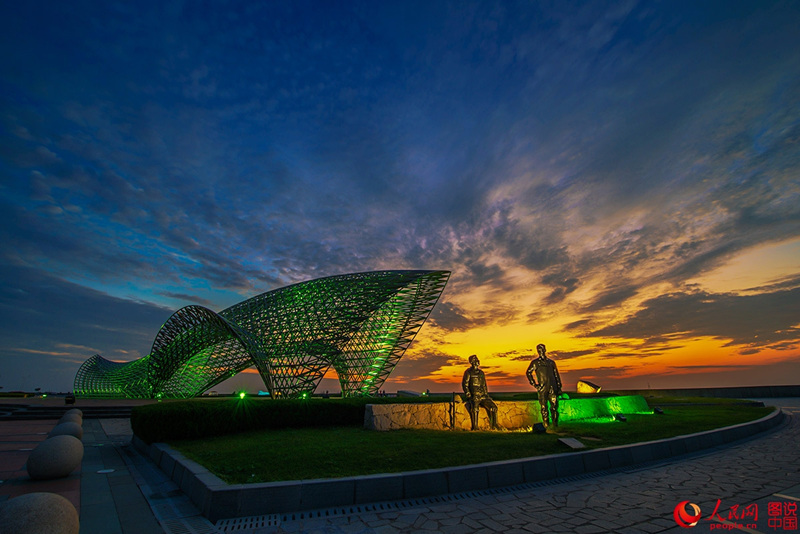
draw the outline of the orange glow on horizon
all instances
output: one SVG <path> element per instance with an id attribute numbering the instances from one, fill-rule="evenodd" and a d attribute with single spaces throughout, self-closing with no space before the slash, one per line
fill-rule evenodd
<path id="1" fill-rule="evenodd" d="M 602 325 L 618 324 L 635 314 L 650 300 L 677 291 L 688 291 L 662 282 L 642 287 L 634 296 L 590 316 L 592 323 L 584 326 L 581 322 L 588 318 L 579 311 L 608 288 L 598 287 L 589 280 L 570 295 L 570 300 L 551 306 L 542 306 L 546 293 L 538 286 L 525 286 L 525 271 L 514 270 L 513 282 L 529 291 L 519 291 L 511 297 L 483 287 L 460 288 L 457 297 L 449 301 L 466 319 L 467 328 L 446 330 L 432 321 L 428 321 L 381 389 L 392 391 L 399 389 L 443 391 L 459 391 L 468 356 L 478 354 L 491 391 L 532 391 L 525 374 L 530 361 L 537 356 L 535 346 L 544 342 L 550 357 L 556 361 L 566 390 L 574 390 L 578 380 L 584 379 L 599 384 L 604 390 L 790 384 L 800 382 L 800 349 L 792 339 L 785 344 L 759 345 L 732 344 L 729 339 L 701 336 L 691 337 L 679 331 L 651 338 L 588 337 Z M 789 279 L 800 270 L 800 238 L 748 250 L 723 265 L 690 283 L 692 290 L 714 295 L 735 295 Z M 338 376 L 332 367 L 327 370 L 319 389 L 335 391 L 338 387 Z M 244 370 L 246 375 L 258 375 L 255 367 Z"/>

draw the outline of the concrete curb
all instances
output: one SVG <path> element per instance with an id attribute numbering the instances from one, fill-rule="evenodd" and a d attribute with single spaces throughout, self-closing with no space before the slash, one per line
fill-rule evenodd
<path id="1" fill-rule="evenodd" d="M 205 468 L 163 443 L 148 445 L 134 435 L 133 444 L 175 482 L 209 520 L 293 512 L 386 501 L 392 501 L 479 490 L 537 482 L 664 459 L 728 444 L 774 428 L 783 422 L 786 415 L 778 408 L 771 414 L 758 420 L 728 427 L 661 440 L 593 450 L 438 469 L 331 479 L 303 480 L 253 484 L 227 484 Z"/>

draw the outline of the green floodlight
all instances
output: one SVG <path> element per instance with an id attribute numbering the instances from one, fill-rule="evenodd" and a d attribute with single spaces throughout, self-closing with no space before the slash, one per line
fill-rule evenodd
<path id="1" fill-rule="evenodd" d="M 244 399 L 246 395 L 246 393 L 245 391 L 241 391 L 238 396 L 239 396 L 240 399 Z"/>
<path id="2" fill-rule="evenodd" d="M 309 393 L 307 392 L 303 392 L 300 394 L 300 398 L 303 399 L 308 399 L 309 397 Z"/>

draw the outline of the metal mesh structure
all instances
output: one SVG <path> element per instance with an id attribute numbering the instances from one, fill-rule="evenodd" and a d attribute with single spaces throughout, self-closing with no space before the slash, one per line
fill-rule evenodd
<path id="1" fill-rule="evenodd" d="M 136 361 L 124 363 L 111 362 L 95 354 L 79 368 L 74 381 L 74 394 L 80 397 L 183 398 L 196 396 L 249 367 L 255 366 L 272 397 L 294 397 L 314 391 L 331 365 L 338 375 L 344 396 L 368 396 L 377 393 L 420 329 L 435 305 L 449 278 L 449 271 L 379 271 L 334 276 L 308 281 L 261 294 L 217 313 L 201 306 L 186 306 L 171 316 L 157 334 L 150 354 Z"/>

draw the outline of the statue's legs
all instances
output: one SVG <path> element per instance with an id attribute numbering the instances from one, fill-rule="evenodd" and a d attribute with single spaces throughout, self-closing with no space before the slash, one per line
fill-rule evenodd
<path id="1" fill-rule="evenodd" d="M 471 428 L 473 431 L 478 430 L 479 410 L 480 406 L 480 402 L 470 402 L 466 404 L 470 414 L 471 424 Z"/>
<path id="2" fill-rule="evenodd" d="M 558 411 L 558 395 L 556 395 L 554 391 L 551 390 L 550 400 L 552 409 L 552 415 L 553 425 L 558 428 L 558 420 L 559 416 Z"/>
<path id="3" fill-rule="evenodd" d="M 550 416 L 548 408 L 548 391 L 543 389 L 538 392 L 538 396 L 543 425 L 550 426 Z"/>
<path id="4" fill-rule="evenodd" d="M 500 428 L 499 427 L 497 421 L 497 416 L 498 410 L 497 406 L 492 399 L 487 397 L 481 400 L 481 405 L 486 409 L 490 424 L 491 428 L 496 430 Z"/>

